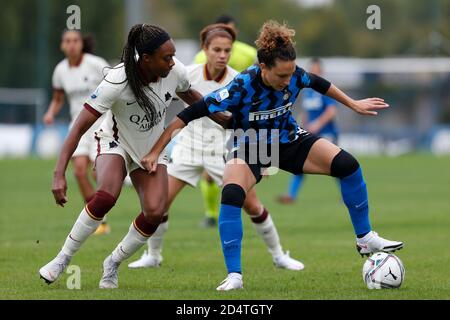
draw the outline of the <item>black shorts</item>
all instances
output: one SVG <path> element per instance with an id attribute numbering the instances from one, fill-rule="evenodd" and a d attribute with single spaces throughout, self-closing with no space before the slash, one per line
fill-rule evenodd
<path id="1" fill-rule="evenodd" d="M 246 162 L 256 179 L 256 184 L 261 180 L 263 171 L 267 168 L 273 166 L 296 175 L 303 173 L 303 166 L 305 161 L 312 146 L 320 137 L 308 132 L 302 134 L 293 142 L 275 145 L 264 144 L 252 145 L 246 144 L 242 145 L 246 148 L 238 147 L 234 148 L 228 155 L 228 160 L 235 158 L 240 158 Z"/>

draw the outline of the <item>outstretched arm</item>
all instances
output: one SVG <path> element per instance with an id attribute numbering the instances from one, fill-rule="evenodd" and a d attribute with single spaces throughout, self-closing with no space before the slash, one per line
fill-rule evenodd
<path id="1" fill-rule="evenodd" d="M 355 100 L 350 97 L 334 85 L 325 79 L 312 73 L 308 73 L 308 75 L 303 81 L 305 86 L 309 87 L 318 92 L 326 95 L 338 101 L 351 109 L 356 112 L 365 115 L 376 115 L 378 114 L 376 110 L 388 108 L 390 106 L 385 103 L 383 99 L 379 98 L 370 98 L 359 100 Z"/>
<path id="2" fill-rule="evenodd" d="M 360 114 L 367 115 L 376 115 L 378 114 L 377 110 L 388 108 L 390 106 L 384 102 L 384 99 L 374 97 L 372 98 L 368 98 L 360 100 L 355 100 L 351 98 L 338 88 L 332 84 L 326 93 L 326 95 L 340 102 L 356 112 Z"/>

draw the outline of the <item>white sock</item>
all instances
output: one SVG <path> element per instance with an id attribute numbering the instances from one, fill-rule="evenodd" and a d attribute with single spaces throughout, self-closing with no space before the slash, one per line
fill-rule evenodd
<path id="1" fill-rule="evenodd" d="M 160 224 L 157 229 L 153 234 L 148 240 L 148 244 L 149 254 L 154 256 L 157 257 L 161 257 L 162 248 L 163 242 L 163 236 L 168 229 L 168 221 L 165 222 Z"/>
<path id="2" fill-rule="evenodd" d="M 261 223 L 252 223 L 255 227 L 257 232 L 263 240 L 272 256 L 275 258 L 283 255 L 282 247 L 281 246 L 279 236 L 277 232 L 276 228 L 271 218 L 270 213 L 265 220 Z"/>
<path id="3" fill-rule="evenodd" d="M 97 229 L 101 222 L 101 221 L 93 219 L 87 212 L 84 207 L 72 228 L 61 250 L 65 255 L 72 256 L 79 250 L 81 246 L 88 237 Z"/>
<path id="4" fill-rule="evenodd" d="M 114 250 L 112 254 L 112 258 L 114 262 L 120 263 L 125 260 L 131 256 L 137 251 L 146 243 L 149 238 L 144 236 L 136 230 L 133 223 L 132 223 L 127 234 L 117 246 Z"/>

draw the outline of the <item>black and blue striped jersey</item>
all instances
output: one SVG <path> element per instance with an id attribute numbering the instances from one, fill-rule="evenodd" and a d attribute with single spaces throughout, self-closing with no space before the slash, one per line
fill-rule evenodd
<path id="1" fill-rule="evenodd" d="M 252 129 L 256 131 L 258 141 L 267 139 L 266 143 L 272 143 L 272 130 L 276 130 L 278 137 L 280 143 L 287 143 L 296 140 L 301 130 L 292 114 L 291 110 L 302 88 L 311 88 L 322 91 L 327 91 L 330 85 L 328 81 L 323 89 L 323 79 L 307 72 L 303 69 L 297 66 L 288 86 L 284 90 L 278 91 L 265 85 L 262 79 L 260 66 L 255 64 L 237 75 L 227 86 L 217 90 L 207 95 L 203 98 L 209 113 L 228 111 L 232 113 L 232 128 L 246 131 Z M 264 130 L 264 138 L 259 133 Z"/>

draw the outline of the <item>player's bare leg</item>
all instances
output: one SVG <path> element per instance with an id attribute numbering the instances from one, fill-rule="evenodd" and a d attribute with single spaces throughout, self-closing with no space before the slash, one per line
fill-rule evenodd
<path id="1" fill-rule="evenodd" d="M 131 179 L 139 197 L 142 211 L 130 226 L 129 230 L 127 234 L 108 257 L 104 260 L 103 267 L 103 275 L 98 286 L 103 289 L 113 289 L 118 287 L 118 270 L 121 263 L 132 255 L 142 247 L 156 230 L 161 222 L 164 213 L 166 209 L 167 195 L 168 185 L 167 170 L 165 165 L 159 164 L 155 172 L 150 174 L 145 170 L 139 168 L 130 173 Z"/>
<path id="2" fill-rule="evenodd" d="M 72 257 L 81 247 L 86 240 L 97 228 L 100 224 L 104 216 L 114 205 L 116 200 L 119 196 L 126 173 L 124 160 L 120 155 L 100 155 L 97 159 L 97 164 L 98 190 L 90 202 L 84 207 L 66 239 L 66 240 L 61 250 L 55 258 L 39 270 L 40 275 L 47 283 L 51 283 L 57 280 L 69 263 Z"/>
<path id="3" fill-rule="evenodd" d="M 168 195 L 167 208 L 165 212 L 164 216 L 160 224 L 157 229 L 154 233 L 148 240 L 148 251 L 144 251 L 140 259 L 133 262 L 128 265 L 129 268 L 138 268 L 159 267 L 163 259 L 161 252 L 162 252 L 163 237 L 165 233 L 168 229 L 168 209 L 176 197 L 186 184 L 185 182 L 170 175 L 168 175 Z"/>
<path id="4" fill-rule="evenodd" d="M 110 225 L 107 222 L 107 216 L 105 215 L 101 223 L 97 229 L 94 233 L 94 235 L 98 235 L 109 234 L 111 231 Z M 95 167 L 92 168 L 91 172 L 91 176 L 94 181 L 97 181 L 97 175 Z M 90 165 L 91 166 L 92 165 L 93 166 L 92 161 Z"/>

